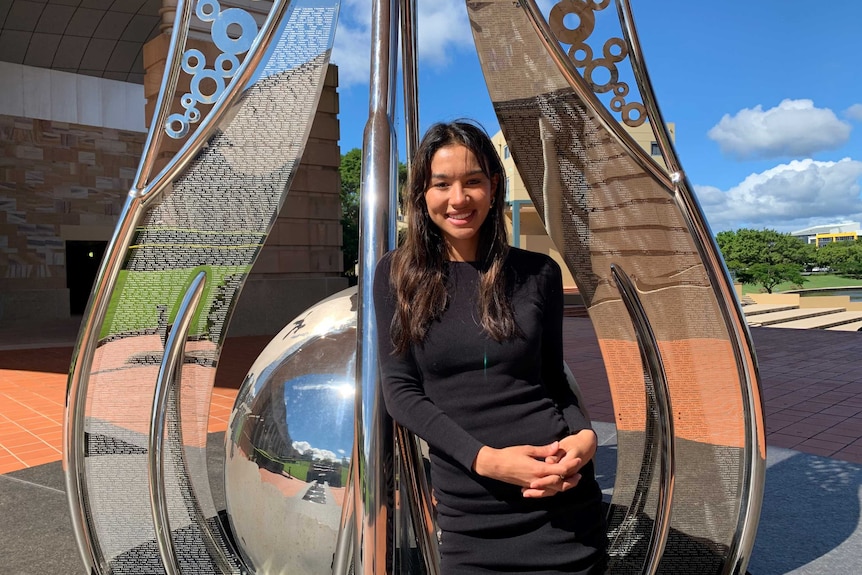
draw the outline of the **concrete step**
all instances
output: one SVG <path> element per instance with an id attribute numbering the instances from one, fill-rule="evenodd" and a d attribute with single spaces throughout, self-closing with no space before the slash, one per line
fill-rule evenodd
<path id="1" fill-rule="evenodd" d="M 843 311 L 837 313 L 822 315 L 770 325 L 769 327 L 781 328 L 804 329 L 826 329 L 856 322 L 862 322 L 862 312 L 858 311 Z"/>
<path id="2" fill-rule="evenodd" d="M 770 326 L 775 324 L 807 318 L 837 313 L 845 311 L 845 308 L 810 308 L 806 309 L 794 309 L 761 314 L 746 317 L 748 324 L 752 326 Z"/>
<path id="3" fill-rule="evenodd" d="M 768 313 L 797 309 L 798 309 L 798 305 L 784 304 L 761 304 L 753 303 L 742 306 L 742 311 L 746 317 Z"/>
<path id="4" fill-rule="evenodd" d="M 826 329 L 830 331 L 857 331 L 862 330 L 862 321 L 856 321 L 858 322 L 846 323 L 832 327 Z"/>

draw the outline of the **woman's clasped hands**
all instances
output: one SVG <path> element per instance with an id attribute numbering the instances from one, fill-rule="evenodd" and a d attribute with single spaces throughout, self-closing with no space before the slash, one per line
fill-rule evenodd
<path id="1" fill-rule="evenodd" d="M 596 433 L 588 428 L 547 445 L 541 446 L 522 445 L 498 449 L 487 446 L 481 448 L 474 463 L 474 471 L 479 475 L 520 486 L 524 497 L 531 498 L 548 497 L 576 486 L 582 475 L 578 473 L 582 466 L 592 459 L 597 447 Z"/>

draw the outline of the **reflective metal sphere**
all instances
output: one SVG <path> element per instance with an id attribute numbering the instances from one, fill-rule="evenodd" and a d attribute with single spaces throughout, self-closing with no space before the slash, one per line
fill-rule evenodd
<path id="1" fill-rule="evenodd" d="M 227 511 L 239 551 L 251 571 L 258 574 L 317 574 L 330 572 L 339 527 L 354 433 L 354 415 L 357 291 L 351 287 L 315 305 L 285 327 L 266 347 L 252 366 L 240 389 L 226 434 L 225 481 Z"/>

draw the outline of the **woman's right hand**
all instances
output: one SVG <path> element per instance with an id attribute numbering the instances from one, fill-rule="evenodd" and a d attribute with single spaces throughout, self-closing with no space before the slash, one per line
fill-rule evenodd
<path id="1" fill-rule="evenodd" d="M 473 465 L 474 471 L 481 476 L 494 479 L 529 489 L 537 480 L 550 476 L 564 477 L 570 473 L 570 466 L 565 463 L 552 462 L 560 451 L 559 442 L 554 442 L 545 446 L 532 446 L 528 445 L 507 447 L 500 449 L 484 446 L 479 451 Z"/>

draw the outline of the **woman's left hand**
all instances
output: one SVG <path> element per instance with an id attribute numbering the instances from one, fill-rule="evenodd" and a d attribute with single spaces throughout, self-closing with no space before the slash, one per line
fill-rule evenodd
<path id="1" fill-rule="evenodd" d="M 565 475 L 549 475 L 533 481 L 530 486 L 522 489 L 523 496 L 529 498 L 547 497 L 572 488 L 577 485 L 581 477 L 579 470 L 594 457 L 597 447 L 597 435 L 592 429 L 585 429 L 559 440 L 559 449 L 556 454 L 546 457 L 546 462 L 565 464 L 567 471 Z"/>

